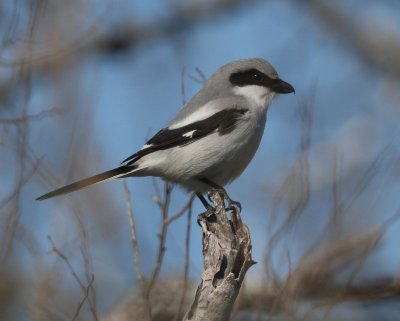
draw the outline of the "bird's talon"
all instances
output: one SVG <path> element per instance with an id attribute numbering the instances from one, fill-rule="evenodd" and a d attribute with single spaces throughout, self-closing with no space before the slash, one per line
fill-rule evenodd
<path id="1" fill-rule="evenodd" d="M 201 227 L 200 221 L 201 222 L 203 220 L 211 220 L 212 217 L 215 216 L 215 209 L 211 207 L 204 211 L 206 212 L 200 213 L 197 217 L 197 222 L 200 227 Z"/>
<path id="2" fill-rule="evenodd" d="M 237 201 L 232 200 L 229 196 L 227 192 L 223 189 L 218 189 L 220 190 L 215 189 L 211 189 L 207 194 L 207 196 L 210 202 L 213 202 L 213 197 L 212 197 L 215 192 L 220 192 L 223 198 L 224 206 L 225 210 L 233 210 L 233 207 L 236 207 L 241 213 L 242 208 L 241 203 Z M 226 207 L 225 205 L 226 202 Z"/>
<path id="3" fill-rule="evenodd" d="M 228 203 L 226 208 L 224 209 L 229 210 L 233 210 L 235 208 L 239 210 L 240 213 L 242 209 L 241 203 L 240 202 L 231 200 L 228 196 L 227 198 L 227 203 Z"/>
<path id="4" fill-rule="evenodd" d="M 231 211 L 238 210 L 240 214 L 241 212 L 241 205 L 239 204 L 232 204 L 226 207 L 225 208 L 226 211 Z"/>
<path id="5" fill-rule="evenodd" d="M 241 212 L 242 208 L 241 203 L 237 201 L 231 201 L 232 206 L 233 206 L 239 209 L 239 212 Z"/>

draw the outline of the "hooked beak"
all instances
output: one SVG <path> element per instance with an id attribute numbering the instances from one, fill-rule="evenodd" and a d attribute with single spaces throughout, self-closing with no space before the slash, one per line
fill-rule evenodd
<path id="1" fill-rule="evenodd" d="M 282 94 L 295 93 L 295 90 L 292 85 L 278 78 L 274 82 L 270 87 L 274 92 Z"/>

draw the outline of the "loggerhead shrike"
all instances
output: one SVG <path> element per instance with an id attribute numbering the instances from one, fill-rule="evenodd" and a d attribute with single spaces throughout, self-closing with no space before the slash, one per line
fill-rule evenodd
<path id="1" fill-rule="evenodd" d="M 288 83 L 280 79 L 276 71 L 266 60 L 258 58 L 235 60 L 219 68 L 207 81 L 202 89 L 192 98 L 169 124 L 155 135 L 138 151 L 123 161 L 119 167 L 62 187 L 41 196 L 36 200 L 42 200 L 81 189 L 114 178 L 149 176 L 161 177 L 173 183 L 177 183 L 190 191 L 194 191 L 208 211 L 213 210 L 202 194 L 213 190 L 219 190 L 224 196 L 228 208 L 234 205 L 240 208 L 240 203 L 230 199 L 223 186 L 237 178 L 247 166 L 257 150 L 264 131 L 267 109 L 276 95 L 295 92 L 294 88 Z"/>

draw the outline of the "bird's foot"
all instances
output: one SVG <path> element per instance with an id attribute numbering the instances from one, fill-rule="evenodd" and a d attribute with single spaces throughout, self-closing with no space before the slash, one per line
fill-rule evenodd
<path id="1" fill-rule="evenodd" d="M 212 202 L 212 195 L 217 192 L 221 194 L 222 194 L 224 203 L 225 210 L 229 211 L 231 210 L 238 209 L 240 213 L 242 209 L 241 203 L 237 201 L 232 200 L 224 188 L 219 188 L 221 189 L 214 189 L 210 190 L 207 196 L 210 202 Z M 226 202 L 226 207 L 225 204 L 225 200 Z"/>
<path id="2" fill-rule="evenodd" d="M 210 206 L 205 212 L 201 213 L 197 216 L 197 222 L 200 227 L 201 227 L 201 223 L 200 222 L 204 220 L 211 221 L 212 221 L 216 218 L 215 215 L 215 210 L 214 208 Z"/>
<path id="3" fill-rule="evenodd" d="M 229 198 L 227 200 L 227 207 L 224 209 L 229 210 L 231 210 L 238 209 L 241 214 L 242 207 L 240 202 L 239 201 L 235 201 Z"/>

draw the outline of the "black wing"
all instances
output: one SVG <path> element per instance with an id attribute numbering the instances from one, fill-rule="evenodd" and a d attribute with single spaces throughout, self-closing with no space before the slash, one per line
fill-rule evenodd
<path id="1" fill-rule="evenodd" d="M 126 165 L 130 165 L 134 163 L 142 157 L 156 151 L 163 150 L 178 146 L 183 146 L 191 143 L 212 133 L 217 132 L 221 135 L 229 133 L 234 129 L 237 122 L 249 109 L 237 108 L 231 108 L 222 110 L 205 119 L 174 129 L 165 128 L 161 130 L 147 142 L 143 148 L 123 161 Z"/>

